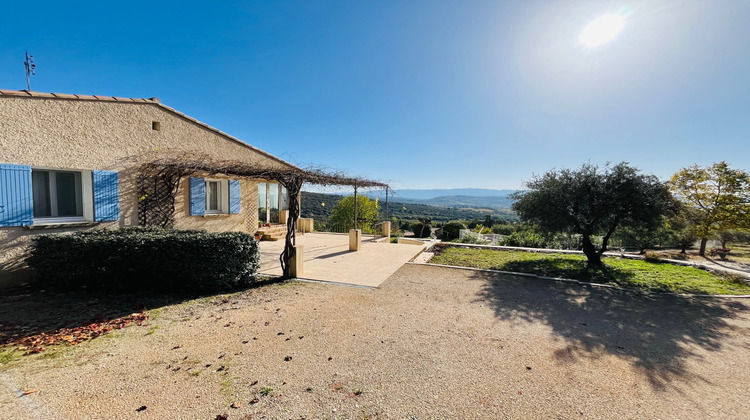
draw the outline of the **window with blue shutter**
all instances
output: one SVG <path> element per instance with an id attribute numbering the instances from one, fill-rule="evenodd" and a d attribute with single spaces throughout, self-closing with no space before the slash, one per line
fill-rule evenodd
<path id="1" fill-rule="evenodd" d="M 94 212 L 94 220 L 98 222 L 105 221 L 114 221 L 119 220 L 119 198 L 118 173 L 109 171 L 99 171 L 95 170 L 93 173 Z"/>
<path id="2" fill-rule="evenodd" d="M 239 180 L 229 180 L 229 213 L 240 213 L 241 209 L 241 185 Z"/>
<path id="3" fill-rule="evenodd" d="M 190 206 L 190 215 L 197 216 L 201 216 L 205 215 L 206 207 L 206 190 L 205 181 L 203 178 L 195 177 L 190 177 L 189 180 Z"/>
<path id="4" fill-rule="evenodd" d="M 33 224 L 33 199 L 31 175 L 31 167 L 26 165 L 0 164 L 0 226 L 24 226 Z"/>

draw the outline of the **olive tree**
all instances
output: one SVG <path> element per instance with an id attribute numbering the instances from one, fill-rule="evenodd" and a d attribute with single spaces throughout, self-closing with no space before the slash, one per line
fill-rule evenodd
<path id="1" fill-rule="evenodd" d="M 602 169 L 595 165 L 585 164 L 575 170 L 567 169 L 553 170 L 533 179 L 525 184 L 526 189 L 513 195 L 513 208 L 523 221 L 535 224 L 542 231 L 548 233 L 564 232 L 581 234 L 582 239 L 582 250 L 591 265 L 602 265 L 601 256 L 607 249 L 608 241 L 618 227 L 623 226 L 642 229 L 654 229 L 662 224 L 664 216 L 669 213 L 673 202 L 667 187 L 654 176 L 642 174 L 634 167 L 624 162 L 612 166 L 607 165 Z M 595 236 L 602 236 L 601 245 L 597 247 L 591 239 Z"/>

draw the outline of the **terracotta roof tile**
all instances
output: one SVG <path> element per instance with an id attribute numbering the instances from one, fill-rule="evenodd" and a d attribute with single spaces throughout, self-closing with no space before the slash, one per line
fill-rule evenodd
<path id="1" fill-rule="evenodd" d="M 21 91 L 9 90 L 0 90 L 0 96 L 28 97 L 41 98 L 49 98 L 75 100 L 88 100 L 97 101 L 120 102 L 156 103 L 160 103 L 159 98 L 130 98 L 94 95 L 84 95 L 55 93 L 46 93 L 22 90 Z"/>

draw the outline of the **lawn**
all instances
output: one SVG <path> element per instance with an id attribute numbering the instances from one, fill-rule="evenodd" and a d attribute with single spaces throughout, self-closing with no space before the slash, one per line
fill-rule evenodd
<path id="1" fill-rule="evenodd" d="M 600 268 L 588 267 L 585 256 L 556 253 L 551 254 L 530 252 L 447 247 L 437 252 L 429 263 L 536 274 L 542 276 L 565 278 L 589 282 L 614 285 L 622 287 L 653 291 L 702 294 L 750 294 L 750 285 L 735 278 L 722 276 L 692 267 L 679 266 L 667 263 L 653 262 L 615 258 L 604 258 L 604 267 Z"/>

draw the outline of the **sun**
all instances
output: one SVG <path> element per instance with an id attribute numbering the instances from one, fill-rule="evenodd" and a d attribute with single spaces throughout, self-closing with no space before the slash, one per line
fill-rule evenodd
<path id="1" fill-rule="evenodd" d="M 608 14 L 596 18 L 585 27 L 579 38 L 582 43 L 589 47 L 595 47 L 608 42 L 614 38 L 625 26 L 625 20 L 623 16 L 616 14 Z"/>

